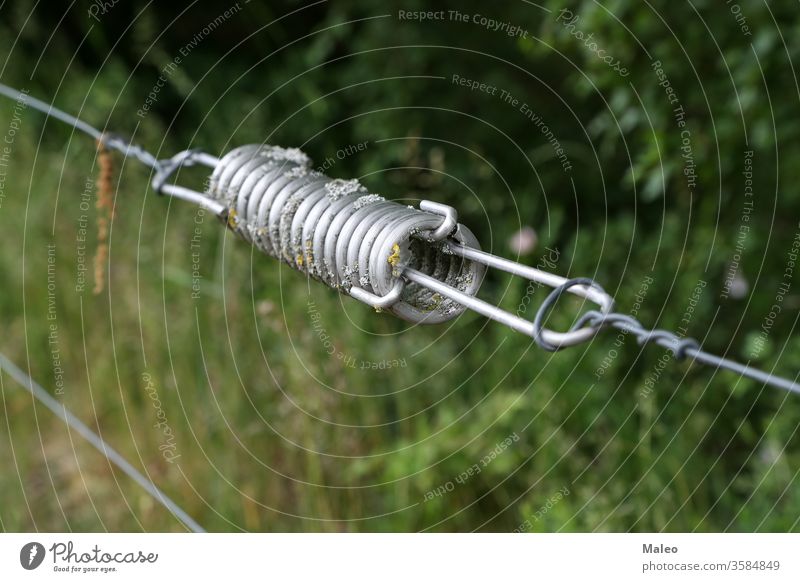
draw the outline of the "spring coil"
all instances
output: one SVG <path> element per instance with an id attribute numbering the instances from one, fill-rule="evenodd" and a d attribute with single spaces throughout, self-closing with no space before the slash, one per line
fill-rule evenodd
<path id="1" fill-rule="evenodd" d="M 443 216 L 385 200 L 382 196 L 370 193 L 356 180 L 333 179 L 311 169 L 311 159 L 298 149 L 263 145 L 247 145 L 232 150 L 220 160 L 213 172 L 207 194 L 228 208 L 228 223 L 231 229 L 264 253 L 277 259 L 343 293 L 352 294 L 354 289 L 363 289 L 378 297 L 389 297 L 407 267 L 418 270 L 473 296 L 479 289 L 485 266 L 450 253 L 445 243 L 431 238 L 431 233 L 443 224 Z M 463 306 L 422 286 L 409 282 L 404 285 L 397 301 L 386 307 L 394 314 L 410 322 L 432 324 L 446 321 L 465 311 Z M 457 224 L 448 239 L 479 250 L 478 240 L 464 225 Z"/>

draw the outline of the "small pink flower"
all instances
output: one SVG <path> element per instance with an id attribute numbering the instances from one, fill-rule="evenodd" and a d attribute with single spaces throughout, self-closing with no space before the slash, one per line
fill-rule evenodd
<path id="1" fill-rule="evenodd" d="M 538 241 L 538 236 L 535 230 L 529 226 L 525 226 L 515 233 L 509 240 L 508 244 L 512 253 L 518 256 L 529 254 L 536 248 Z"/>

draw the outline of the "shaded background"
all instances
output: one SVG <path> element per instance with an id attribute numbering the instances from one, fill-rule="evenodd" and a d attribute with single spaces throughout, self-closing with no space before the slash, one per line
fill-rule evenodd
<path id="1" fill-rule="evenodd" d="M 668 354 L 609 333 L 557 355 L 545 353 L 519 334 L 470 314 L 442 327 L 415 328 L 343 297 L 258 254 L 188 205 L 159 198 L 148 189 L 149 171 L 115 154 L 115 214 L 102 294 L 92 294 L 98 215 L 82 206 L 98 174 L 94 143 L 29 109 L 14 122 L 14 103 L 0 102 L 0 131 L 12 139 L 0 204 L 1 350 L 55 394 L 60 368 L 65 389 L 58 397 L 211 530 L 314 531 L 797 530 L 800 517 L 798 401 L 734 375 L 674 362 Z M 798 235 L 800 154 L 796 61 L 800 45 L 797 3 L 656 2 L 448 3 L 468 18 L 417 22 L 401 18 L 398 11 L 430 10 L 429 2 L 188 4 L 129 2 L 60 6 L 0 4 L 0 78 L 92 123 L 130 137 L 163 158 L 191 146 L 219 155 L 237 145 L 259 142 L 301 147 L 332 177 L 359 177 L 373 191 L 411 204 L 425 198 L 454 205 L 486 249 L 535 265 L 549 256 L 560 275 L 596 277 L 618 300 L 618 310 L 701 339 L 706 348 L 795 378 L 799 361 L 797 273 L 791 270 L 792 244 Z M 2 373 L 0 524 L 4 530 L 182 530 L 167 512 Z M 482 296 L 528 318 L 546 291 L 495 273 L 484 282 Z M 580 305 L 566 303 L 550 319 L 554 328 L 568 328 Z M 476 13 L 525 31 L 511 36 L 473 21 Z M 493 95 L 453 83 L 453 74 L 499 88 Z M 189 169 L 178 180 L 201 187 L 205 172 Z M 86 251 L 86 289 L 77 289 L 79 254 Z M 537 244 L 518 246 L 513 235 L 533 228 Z M 161 74 L 166 79 L 147 111 L 142 111 Z M 192 298 L 193 273 L 202 275 L 200 299 Z M 624 75 L 597 55 L 601 49 L 624 69 Z"/>

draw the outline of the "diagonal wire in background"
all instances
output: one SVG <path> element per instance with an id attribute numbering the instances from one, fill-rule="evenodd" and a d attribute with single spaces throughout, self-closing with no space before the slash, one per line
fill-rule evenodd
<path id="1" fill-rule="evenodd" d="M 5 370 L 8 375 L 24 388 L 28 390 L 31 394 L 69 427 L 79 434 L 95 448 L 140 486 L 157 501 L 165 507 L 182 523 L 190 530 L 199 533 L 206 531 L 168 496 L 90 428 L 51 395 L 27 374 L 7 358 L 4 354 L 0 353 L 0 369 Z"/>

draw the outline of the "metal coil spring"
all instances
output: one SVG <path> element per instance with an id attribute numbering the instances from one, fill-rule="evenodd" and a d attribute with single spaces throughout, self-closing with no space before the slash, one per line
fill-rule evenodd
<path id="1" fill-rule="evenodd" d="M 311 169 L 311 161 L 301 150 L 261 145 L 246 145 L 230 151 L 217 164 L 210 181 L 208 195 L 229 208 L 229 227 L 263 252 L 336 289 L 376 306 L 381 305 L 407 321 L 432 324 L 449 320 L 464 311 L 464 306 L 421 285 L 401 280 L 404 269 L 411 268 L 431 276 L 469 295 L 477 294 L 484 271 L 484 265 L 451 253 L 449 246 L 453 241 L 479 250 L 479 242 L 468 229 L 454 221 L 448 224 L 436 208 L 450 208 L 427 202 L 427 212 L 386 200 L 381 196 L 369 193 L 357 180 L 332 179 Z"/>

